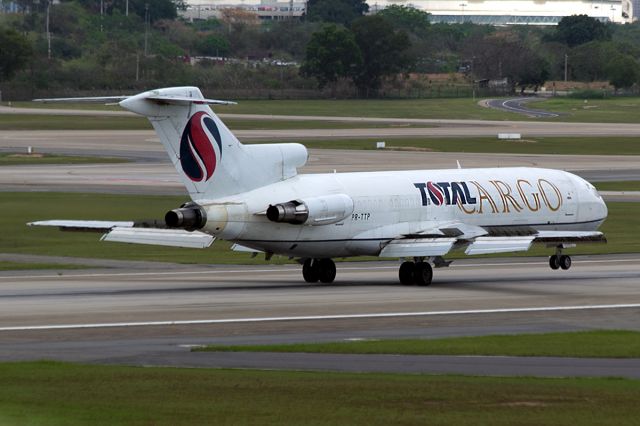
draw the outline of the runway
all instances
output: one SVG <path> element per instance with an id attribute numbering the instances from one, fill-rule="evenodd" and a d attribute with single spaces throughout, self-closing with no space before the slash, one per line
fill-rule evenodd
<path id="1" fill-rule="evenodd" d="M 191 354 L 189 347 L 212 343 L 262 343 L 379 338 L 424 337 L 595 329 L 640 329 L 640 255 L 576 257 L 571 271 L 550 271 L 544 259 L 534 258 L 456 261 L 450 268 L 436 270 L 434 282 L 429 288 L 400 286 L 396 284 L 397 262 L 339 263 L 337 284 L 329 286 L 304 284 L 298 265 L 261 267 L 213 266 L 180 266 L 151 270 L 148 265 L 105 270 L 50 272 L 5 272 L 0 275 L 0 338 L 3 342 L 2 360 L 37 359 L 44 358 L 90 362 L 141 363 L 148 365 L 232 366 L 233 356 Z M 426 357 L 412 360 L 414 372 L 464 372 L 470 364 L 460 359 Z M 551 370 L 541 369 L 545 361 L 529 364 L 514 358 L 517 368 L 489 360 L 489 374 L 538 374 L 545 371 L 552 373 L 557 363 L 549 360 Z M 381 363 L 375 369 L 370 358 L 365 362 L 356 358 L 340 360 L 342 371 L 407 371 L 406 363 Z M 291 368 L 332 369 L 327 359 L 299 355 L 286 364 Z M 267 368 L 264 358 L 246 354 L 234 366 Z M 621 366 L 599 365 L 608 373 Z M 280 358 L 281 366 L 288 362 L 288 356 Z M 572 375 L 572 369 L 568 368 L 563 374 Z"/>
<path id="2" fill-rule="evenodd" d="M 180 265 L 139 262 L 95 261 L 89 270 L 0 272 L 0 360 L 48 359 L 129 364 L 255 368 L 286 368 L 327 370 L 508 375 L 588 375 L 637 377 L 638 360 L 572 360 L 515 358 L 318 356 L 303 355 L 209 354 L 189 352 L 193 345 L 220 343 L 269 343 L 373 338 L 432 337 L 600 329 L 640 329 L 640 255 L 576 257 L 571 271 L 550 271 L 544 259 L 526 258 L 455 261 L 451 268 L 436 270 L 433 286 L 426 288 L 397 286 L 397 262 L 340 263 L 335 286 L 308 285 L 302 281 L 299 266 L 290 265 L 265 267 Z M 41 152 L 83 155 L 104 155 L 132 159 L 133 163 L 97 165 L 7 166 L 0 168 L 1 190 L 97 191 L 119 193 L 186 194 L 154 134 L 146 131 L 0 132 L 0 149 L 16 151 L 32 145 Z M 465 168 L 495 166 L 534 166 L 570 170 L 590 180 L 640 180 L 640 156 L 573 156 L 371 151 L 310 150 L 310 160 L 301 173 L 454 168 L 458 160 Z M 420 135 L 494 134 L 499 129 L 562 132 L 594 132 L 595 127 L 555 123 L 465 122 L 465 127 L 450 119 L 435 128 L 417 129 Z M 398 129 L 321 130 L 318 136 L 307 131 L 239 132 L 241 139 L 325 137 L 360 137 Z M 602 125 L 602 131 L 611 135 L 640 134 L 640 125 Z M 636 201 L 640 196 L 615 193 L 606 195 Z M 400 129 L 396 134 L 407 136 L 415 129 Z"/>

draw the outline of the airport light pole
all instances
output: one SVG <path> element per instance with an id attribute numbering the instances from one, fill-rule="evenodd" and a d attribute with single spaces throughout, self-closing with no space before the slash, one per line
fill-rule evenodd
<path id="1" fill-rule="evenodd" d="M 150 21 L 149 16 L 149 4 L 145 2 L 145 24 L 144 45 L 144 56 L 147 57 L 148 55 L 148 41 L 149 21 Z"/>
<path id="2" fill-rule="evenodd" d="M 462 22 L 460 23 L 464 23 L 465 21 L 465 8 L 467 4 L 465 3 L 460 3 L 459 5 L 462 9 Z"/>
<path id="3" fill-rule="evenodd" d="M 568 81 L 568 54 L 565 54 L 564 63 L 564 80 L 565 82 Z"/>
<path id="4" fill-rule="evenodd" d="M 47 46 L 47 56 L 50 61 L 51 58 L 51 44 L 50 23 L 50 10 L 51 0 L 47 0 L 46 15 L 46 24 Z"/>

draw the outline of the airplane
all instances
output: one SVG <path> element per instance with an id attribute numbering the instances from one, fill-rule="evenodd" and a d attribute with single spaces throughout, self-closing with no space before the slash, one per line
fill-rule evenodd
<path id="1" fill-rule="evenodd" d="M 29 223 L 35 226 L 54 226 L 69 230 L 103 230 L 105 241 L 199 248 L 209 247 L 216 238 L 232 241 L 234 251 L 265 254 L 267 261 L 275 254 L 298 260 L 302 265 L 302 276 L 307 283 L 332 283 L 336 276 L 335 258 L 370 256 L 402 259 L 398 274 L 400 284 L 427 286 L 433 281 L 433 267 L 447 267 L 451 262 L 443 257 L 452 251 L 462 251 L 468 255 L 527 251 L 535 243 L 545 244 L 553 253 L 549 258 L 549 266 L 554 270 L 571 268 L 571 257 L 563 252 L 581 243 L 607 243 L 603 233 L 597 230 L 607 217 L 607 206 L 593 185 L 576 175 L 559 170 L 519 167 L 343 173 L 297 174 L 308 158 L 307 149 L 299 143 L 241 144 L 208 105 L 233 103 L 205 98 L 197 87 L 172 87 L 149 91 L 128 97 L 79 98 L 93 101 L 119 101 L 119 106 L 149 119 L 192 200 L 168 212 L 161 223 L 66 220 L 49 220 Z M 59 98 L 54 101 L 74 100 L 78 98 Z"/>

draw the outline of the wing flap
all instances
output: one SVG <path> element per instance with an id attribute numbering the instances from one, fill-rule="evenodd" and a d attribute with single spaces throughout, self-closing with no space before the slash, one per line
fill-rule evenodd
<path id="1" fill-rule="evenodd" d="M 470 255 L 513 252 L 523 251 L 527 251 L 535 238 L 533 235 L 529 237 L 481 237 L 477 238 L 469 245 L 465 251 L 465 254 Z"/>
<path id="2" fill-rule="evenodd" d="M 133 221 L 112 221 L 90 220 L 45 220 L 43 221 L 36 221 L 27 223 L 28 226 L 42 226 L 57 227 L 61 230 L 66 231 L 78 231 L 101 232 L 105 232 L 110 230 L 115 227 L 126 228 L 131 228 L 135 225 Z"/>
<path id="3" fill-rule="evenodd" d="M 417 239 L 399 239 L 390 241 L 381 251 L 379 257 L 411 257 L 434 256 L 442 256 L 449 252 L 457 240 L 454 238 L 421 238 Z"/>
<path id="4" fill-rule="evenodd" d="M 536 235 L 535 242 L 538 243 L 558 244 L 563 243 L 605 243 L 607 242 L 606 238 L 602 232 L 592 231 L 539 231 Z"/>
<path id="5" fill-rule="evenodd" d="M 167 246 L 174 247 L 197 248 L 208 248 L 216 238 L 208 234 L 197 231 L 191 232 L 183 230 L 169 229 L 141 228 L 119 227 L 114 227 L 100 239 L 104 241 Z"/>

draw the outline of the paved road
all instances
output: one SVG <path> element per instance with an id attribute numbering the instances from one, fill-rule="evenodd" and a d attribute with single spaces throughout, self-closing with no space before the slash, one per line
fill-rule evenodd
<path id="1" fill-rule="evenodd" d="M 190 346 L 211 343 L 260 343 L 339 340 L 357 338 L 418 337 L 611 328 L 640 329 L 640 256 L 576 257 L 572 270 L 564 272 L 550 271 L 544 259 L 527 258 L 511 260 L 462 260 L 445 270 L 437 270 L 433 285 L 429 288 L 403 287 L 396 284 L 397 263 L 339 264 L 338 281 L 334 286 L 307 285 L 301 281 L 299 267 L 290 265 L 266 267 L 191 266 L 190 270 L 157 267 L 155 271 L 128 268 L 107 270 L 46 272 L 5 272 L 0 275 L 0 338 L 3 343 L 2 360 L 46 358 L 75 361 L 159 365 L 178 365 L 267 368 L 272 367 L 381 371 L 455 372 L 468 374 L 583 375 L 634 375 L 628 372 L 638 364 L 609 361 L 582 364 L 543 359 L 530 362 L 519 358 L 503 363 L 491 358 L 483 361 L 462 357 L 430 357 L 387 363 L 378 358 L 314 357 L 300 355 L 262 357 L 251 355 L 236 357 L 192 354 Z"/>
<path id="2" fill-rule="evenodd" d="M 538 101 L 544 100 L 543 98 L 519 97 L 520 98 L 502 99 L 490 99 L 483 102 L 483 104 L 491 108 L 520 114 L 535 118 L 551 118 L 560 117 L 559 113 L 530 108 L 527 104 Z"/>
<path id="3" fill-rule="evenodd" d="M 329 173 L 335 170 L 340 172 L 386 170 L 435 169 L 455 168 L 458 160 L 464 168 L 524 166 L 564 169 L 573 172 L 591 181 L 614 180 L 640 180 L 640 156 L 573 156 L 494 154 L 431 153 L 423 152 L 319 150 L 311 149 L 308 164 L 301 169 L 300 173 Z M 172 165 L 165 159 L 155 159 L 165 157 L 166 153 L 150 149 L 146 151 L 126 150 L 122 146 L 118 148 L 119 155 L 144 156 L 144 160 L 133 163 L 112 164 L 73 165 L 6 166 L 0 167 L 0 188 L 6 191 L 54 190 L 141 194 L 139 193 L 185 195 L 184 188 Z M 625 200 L 638 199 L 638 193 L 625 195 Z M 87 152 L 93 153 L 98 151 L 98 147 L 86 146 Z M 113 151 L 102 150 L 102 154 L 113 155 Z"/>

